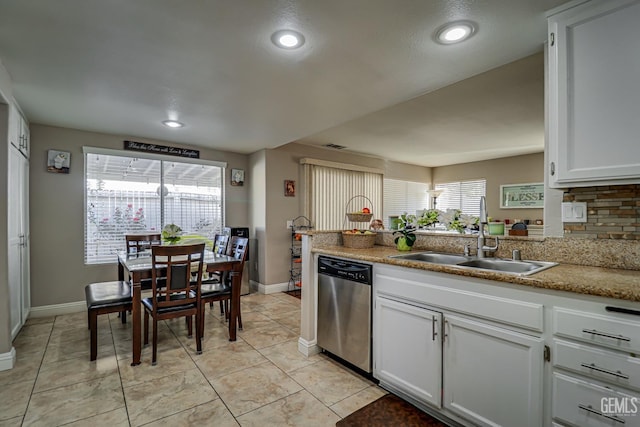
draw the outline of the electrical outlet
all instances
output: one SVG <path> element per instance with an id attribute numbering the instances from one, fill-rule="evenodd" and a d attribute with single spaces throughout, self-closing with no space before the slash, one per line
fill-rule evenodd
<path id="1" fill-rule="evenodd" d="M 292 228 L 293 226 L 293 221 L 291 220 L 287 220 L 286 223 L 286 228 Z"/>

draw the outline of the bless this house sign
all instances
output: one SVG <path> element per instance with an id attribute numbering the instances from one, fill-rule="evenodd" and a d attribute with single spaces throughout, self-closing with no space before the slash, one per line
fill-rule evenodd
<path id="1" fill-rule="evenodd" d="M 124 140 L 124 149 L 128 150 L 146 152 L 170 155 L 195 159 L 199 159 L 199 150 L 186 149 L 155 144 L 151 144 Z"/>
<path id="2" fill-rule="evenodd" d="M 530 184 L 501 185 L 500 189 L 501 195 L 501 208 L 542 208 L 544 205 L 544 183 L 533 183 Z"/>

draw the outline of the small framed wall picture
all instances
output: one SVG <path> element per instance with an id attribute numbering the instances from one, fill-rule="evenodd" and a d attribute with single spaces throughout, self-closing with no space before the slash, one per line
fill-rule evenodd
<path id="1" fill-rule="evenodd" d="M 245 177 L 244 174 L 244 170 L 242 169 L 231 169 L 231 185 L 234 186 L 243 186 Z"/>
<path id="2" fill-rule="evenodd" d="M 284 195 L 287 197 L 295 197 L 295 181 L 293 180 L 285 180 L 284 183 Z"/>
<path id="3" fill-rule="evenodd" d="M 47 163 L 47 172 L 69 174 L 70 170 L 70 161 L 71 153 L 69 152 L 54 150 L 48 150 Z"/>

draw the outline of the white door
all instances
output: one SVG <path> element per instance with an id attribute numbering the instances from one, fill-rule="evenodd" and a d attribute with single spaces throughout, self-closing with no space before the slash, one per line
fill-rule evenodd
<path id="1" fill-rule="evenodd" d="M 640 175 L 640 146 L 637 142 L 637 136 L 640 132 L 640 122 L 638 118 L 638 100 L 640 96 L 640 85 L 637 80 L 640 67 L 640 25 L 640 3 L 636 0 L 595 0 L 569 9 L 549 18 L 549 145 L 551 182 L 559 187 L 563 183 L 590 183 L 620 179 L 638 179 Z"/>
<path id="2" fill-rule="evenodd" d="M 481 426 L 521 426 L 538 427 L 543 425 L 543 358 L 544 344 L 541 338 L 534 337 L 460 317 L 446 315 L 444 320 L 443 369 L 444 407 Z"/>
<path id="3" fill-rule="evenodd" d="M 377 296 L 375 301 L 373 342 L 374 352 L 374 376 L 382 382 L 393 386 L 422 402 L 441 408 L 442 357 L 441 326 L 442 313 L 437 312 Z"/>
<path id="4" fill-rule="evenodd" d="M 29 286 L 29 252 L 27 244 L 28 240 L 28 200 L 27 196 L 28 180 L 28 162 L 16 147 L 11 146 L 9 150 L 10 158 L 8 170 L 8 264 L 10 315 L 10 321 L 12 340 L 18 334 L 28 315 L 30 307 Z"/>

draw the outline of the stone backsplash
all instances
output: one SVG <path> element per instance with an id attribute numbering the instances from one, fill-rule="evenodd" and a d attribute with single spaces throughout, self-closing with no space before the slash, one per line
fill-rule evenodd
<path id="1" fill-rule="evenodd" d="M 520 250 L 522 259 L 546 261 L 589 266 L 633 270 L 640 270 L 640 240 L 605 239 L 592 239 L 588 238 L 580 239 L 505 236 L 500 238 L 499 248 L 495 256 L 501 258 L 510 258 L 514 249 Z M 477 235 L 470 235 L 417 233 L 417 239 L 413 250 L 428 250 L 458 254 L 462 254 L 465 245 L 469 245 L 475 255 L 477 243 Z M 307 233 L 313 236 L 312 246 L 342 246 L 342 238 L 339 231 L 313 231 Z M 394 237 L 391 231 L 378 232 L 376 239 L 376 245 L 389 246 L 395 246 L 393 241 Z M 493 239 L 489 239 L 487 243 L 493 245 Z"/>
<path id="2" fill-rule="evenodd" d="M 595 239 L 611 239 L 640 240 L 640 185 L 622 185 L 618 186 L 608 186 L 573 188 L 564 193 L 563 202 L 587 202 L 587 223 L 564 223 L 564 237 Z"/>

